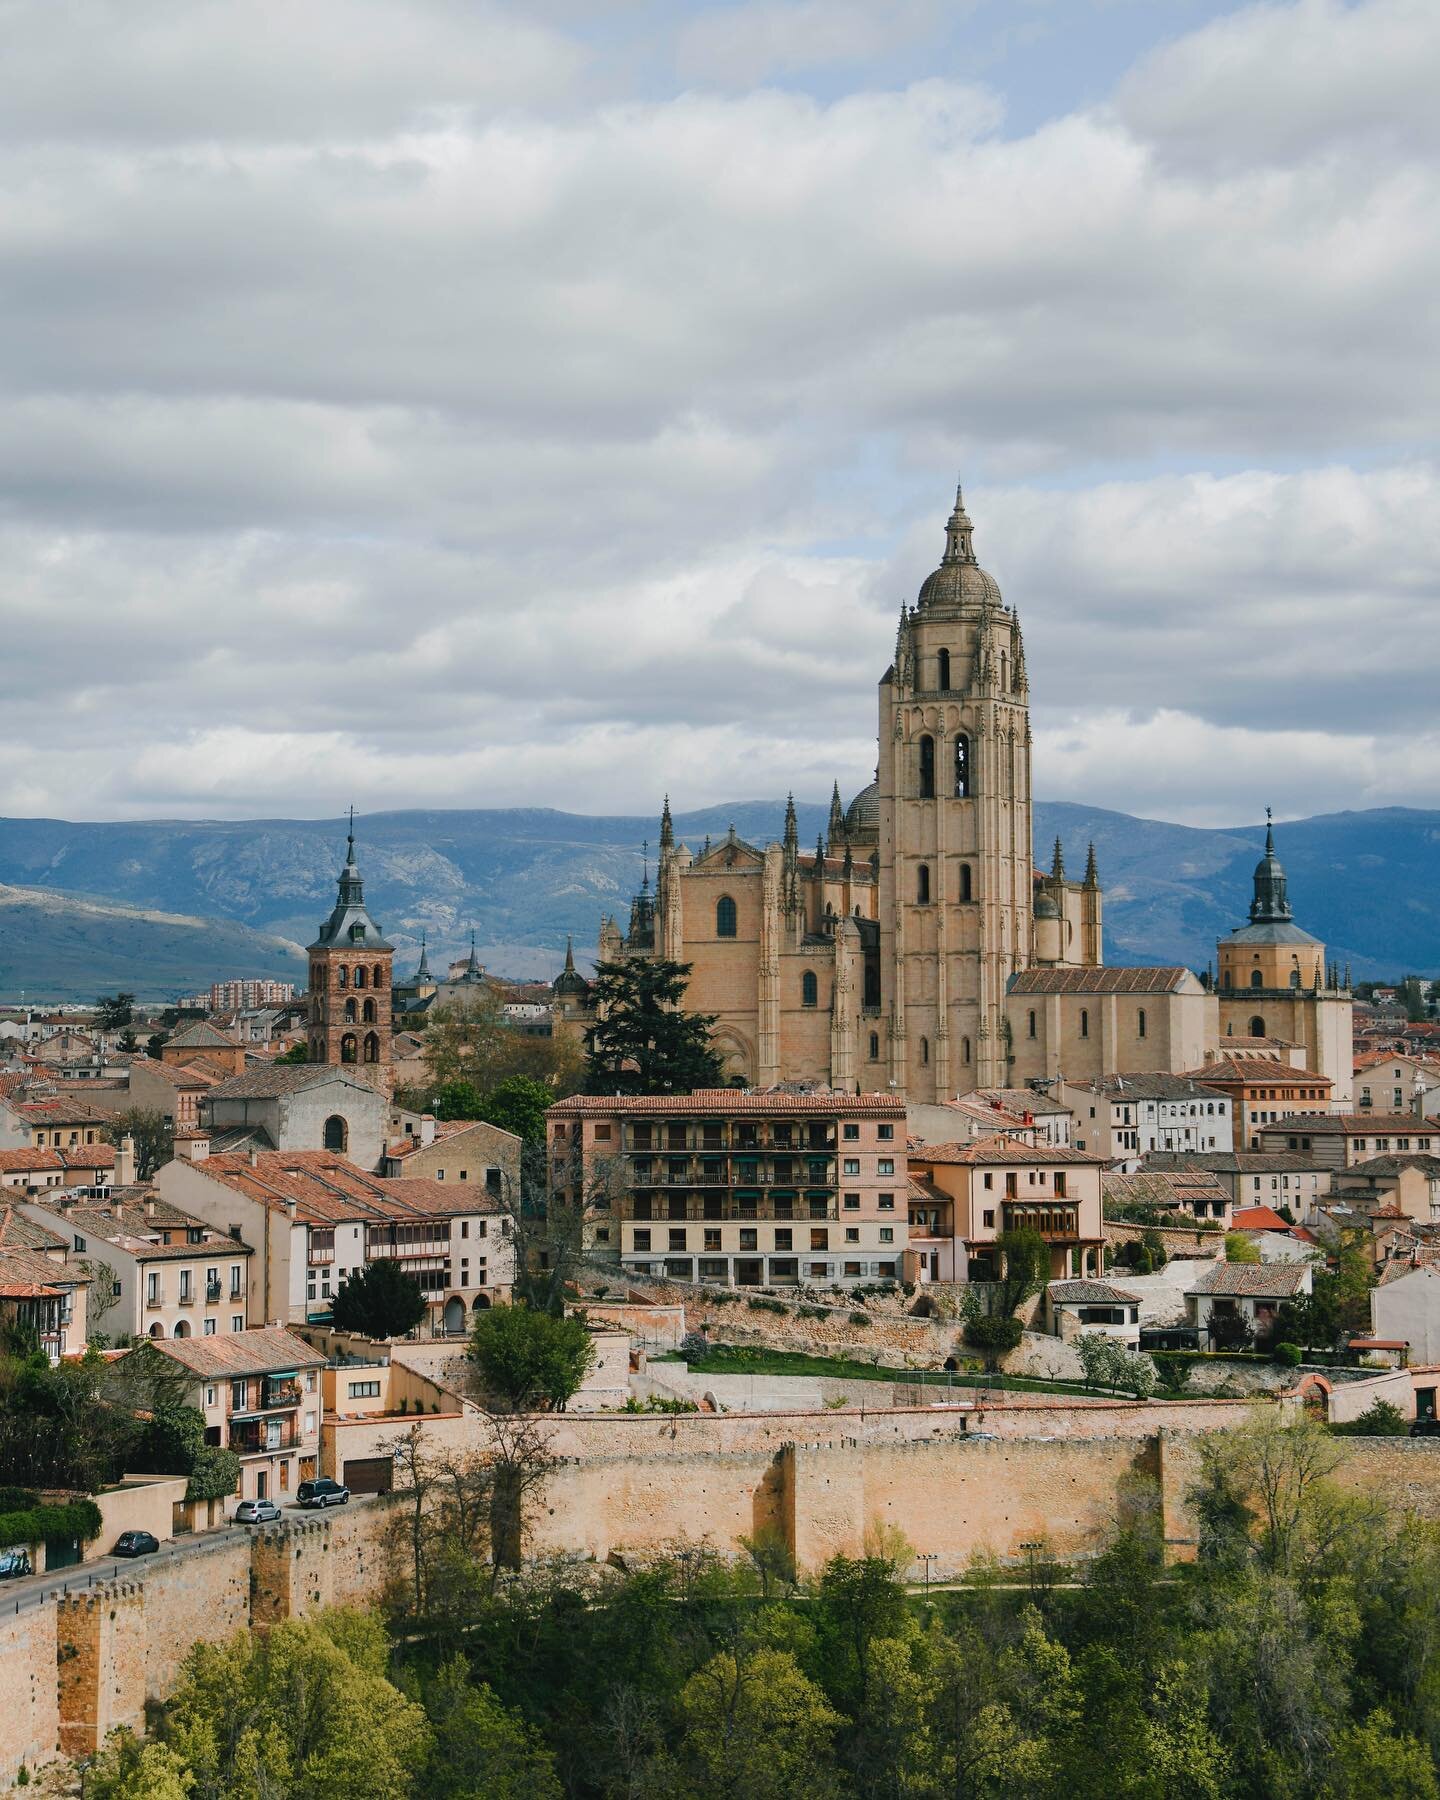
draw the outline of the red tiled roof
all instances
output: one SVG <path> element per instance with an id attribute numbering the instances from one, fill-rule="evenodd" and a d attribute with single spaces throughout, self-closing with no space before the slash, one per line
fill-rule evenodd
<path id="1" fill-rule="evenodd" d="M 911 1159 L 922 1166 L 927 1163 L 946 1165 L 1023 1164 L 1057 1164 L 1104 1165 L 1108 1159 L 1101 1154 L 1081 1151 L 1062 1146 L 1034 1145 L 1001 1135 L 993 1135 L 970 1142 L 916 1147 L 909 1152 Z"/>
<path id="2" fill-rule="evenodd" d="M 1249 1085 L 1259 1083 L 1270 1085 L 1280 1082 L 1310 1086 L 1327 1091 L 1333 1086 L 1329 1078 L 1275 1059 L 1236 1054 L 1220 1056 L 1198 1068 L 1185 1072 L 1189 1079 L 1211 1085 L 1229 1082 Z"/>
<path id="3" fill-rule="evenodd" d="M 243 1331 L 177 1339 L 157 1340 L 154 1346 L 200 1378 L 225 1378 L 324 1367 L 326 1357 L 282 1327 L 268 1326 Z"/>
<path id="4" fill-rule="evenodd" d="M 1129 994 L 1179 991 L 1191 971 L 1183 967 L 1147 966 L 1129 968 L 1117 967 L 1038 968 L 1022 971 L 1011 978 L 1006 991 L 1014 995 L 1045 994 Z"/>
<path id="5" fill-rule="evenodd" d="M 256 1152 L 253 1162 L 249 1153 L 221 1153 L 188 1167 L 271 1209 L 288 1212 L 292 1200 L 298 1221 L 321 1224 L 370 1219 L 390 1219 L 421 1216 L 471 1216 L 505 1211 L 495 1198 L 473 1184 L 444 1183 L 416 1178 L 386 1179 L 367 1174 L 338 1154 L 320 1151 Z"/>
<path id="6" fill-rule="evenodd" d="M 60 1152 L 50 1148 L 0 1149 L 0 1173 L 9 1172 L 22 1173 L 41 1170 L 61 1170 L 65 1167 Z"/>
<path id="7" fill-rule="evenodd" d="M 1290 1226 L 1277 1211 L 1265 1205 L 1256 1205 L 1234 1211 L 1232 1223 L 1235 1229 L 1243 1231 L 1271 1231 L 1289 1233 Z"/>

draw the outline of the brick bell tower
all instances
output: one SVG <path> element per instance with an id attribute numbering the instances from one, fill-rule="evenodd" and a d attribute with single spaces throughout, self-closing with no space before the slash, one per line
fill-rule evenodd
<path id="1" fill-rule="evenodd" d="M 354 812 L 351 808 L 346 861 L 338 879 L 338 902 L 308 950 L 309 966 L 308 1062 L 349 1068 L 361 1078 L 388 1094 L 392 1084 L 392 968 L 394 951 L 364 906 L 362 881 L 355 859 Z"/>

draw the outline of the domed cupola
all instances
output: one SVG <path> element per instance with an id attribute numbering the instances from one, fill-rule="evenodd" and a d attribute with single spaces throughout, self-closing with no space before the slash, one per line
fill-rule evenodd
<path id="1" fill-rule="evenodd" d="M 940 566 L 921 584 L 917 604 L 922 611 L 934 612 L 965 607 L 1000 607 L 1003 603 L 998 583 L 977 564 L 973 547 L 973 523 L 965 510 L 961 490 L 957 487 L 956 503 L 946 526 L 946 547 Z"/>
<path id="2" fill-rule="evenodd" d="M 877 780 L 862 789 L 851 802 L 844 816 L 844 828 L 847 839 L 856 848 L 878 844 L 880 821 L 879 788 Z"/>
<path id="3" fill-rule="evenodd" d="M 1267 807 L 1267 831 L 1264 855 L 1255 868 L 1253 876 L 1254 895 L 1249 910 L 1251 924 L 1277 924 L 1290 922 L 1294 916 L 1287 896 L 1287 880 L 1284 868 L 1275 852 L 1270 812 Z"/>

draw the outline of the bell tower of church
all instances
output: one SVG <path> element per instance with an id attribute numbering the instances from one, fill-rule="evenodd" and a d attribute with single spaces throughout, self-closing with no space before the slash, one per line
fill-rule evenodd
<path id="1" fill-rule="evenodd" d="M 392 1079 L 392 969 L 394 952 L 365 907 L 362 881 L 355 856 L 354 815 L 351 811 L 346 861 L 338 880 L 337 903 L 307 951 L 309 962 L 308 1062 L 350 1067 L 365 1080 L 388 1094 Z"/>
<path id="2" fill-rule="evenodd" d="M 914 607 L 902 607 L 894 662 L 880 683 L 878 796 L 881 962 L 891 1084 L 913 1101 L 927 1102 L 980 1087 L 1008 1085 L 1010 1062 L 1004 1000 L 1007 979 L 1030 961 L 1032 936 L 1031 745 L 1024 649 L 1017 618 L 974 555 L 972 523 L 958 490 L 940 565 L 922 584 Z"/>

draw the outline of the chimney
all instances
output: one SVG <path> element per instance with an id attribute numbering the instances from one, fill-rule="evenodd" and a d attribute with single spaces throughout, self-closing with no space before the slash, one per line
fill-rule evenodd
<path id="1" fill-rule="evenodd" d="M 433 1115 L 425 1114 L 421 1116 L 419 1140 L 421 1147 L 426 1147 L 434 1143 L 436 1136 L 436 1121 Z"/>
<path id="2" fill-rule="evenodd" d="M 147 1217 L 154 1217 L 156 1209 L 155 1195 L 151 1194 L 146 1197 L 144 1204 Z"/>
<path id="3" fill-rule="evenodd" d="M 126 1133 L 116 1151 L 114 1166 L 114 1186 L 121 1187 L 133 1185 L 136 1178 L 135 1146 L 132 1136 Z"/>
<path id="4" fill-rule="evenodd" d="M 252 1146 L 248 1152 L 248 1161 L 251 1168 L 258 1167 L 258 1150 Z"/>

